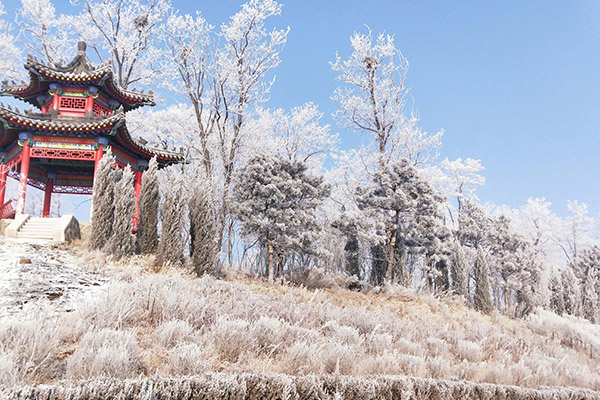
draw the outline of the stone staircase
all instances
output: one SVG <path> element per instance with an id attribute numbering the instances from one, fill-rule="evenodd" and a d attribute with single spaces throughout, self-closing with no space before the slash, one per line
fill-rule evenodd
<path id="1" fill-rule="evenodd" d="M 5 236 L 11 238 L 35 240 L 72 241 L 70 240 L 81 238 L 79 222 L 73 215 L 65 215 L 59 218 L 46 218 L 32 217 L 29 215 L 21 214 L 15 216 L 15 219 L 5 228 Z"/>
<path id="2" fill-rule="evenodd" d="M 54 240 L 54 233 L 60 220 L 59 218 L 40 218 L 30 217 L 25 223 L 17 232 L 17 238 L 31 239 L 50 240 Z"/>

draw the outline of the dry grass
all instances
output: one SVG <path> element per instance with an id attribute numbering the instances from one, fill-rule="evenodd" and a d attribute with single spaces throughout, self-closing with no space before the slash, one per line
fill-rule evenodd
<path id="1" fill-rule="evenodd" d="M 103 295 L 67 314 L 42 317 L 33 315 L 29 321 L 8 321 L 0 327 L 0 384 L 13 385 L 54 381 L 64 378 L 78 379 L 105 376 L 124 378 L 145 374 L 150 376 L 189 375 L 211 372 L 286 374 L 290 375 L 333 374 L 360 376 L 379 374 L 399 374 L 425 378 L 443 378 L 538 388 L 545 386 L 576 386 L 600 390 L 600 345 L 590 324 L 578 320 L 576 324 L 543 311 L 527 322 L 508 319 L 497 314 L 486 316 L 467 308 L 458 299 L 418 296 L 400 287 L 390 287 L 379 293 L 359 293 L 337 288 L 311 290 L 289 285 L 272 284 L 237 273 L 227 273 L 231 282 L 208 277 L 196 278 L 175 269 L 151 274 L 146 267 L 149 258 L 138 257 L 129 264 L 115 265 L 109 270 L 114 277 Z M 102 263 L 97 254 L 87 254 L 89 263 Z M 560 338 L 555 332 L 560 326 Z"/>

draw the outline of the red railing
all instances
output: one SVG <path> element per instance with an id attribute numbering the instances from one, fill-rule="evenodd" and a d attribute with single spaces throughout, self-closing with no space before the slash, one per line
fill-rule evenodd
<path id="1" fill-rule="evenodd" d="M 16 212 L 15 207 L 16 199 L 10 199 L 0 206 L 0 219 L 10 219 L 15 217 Z"/>

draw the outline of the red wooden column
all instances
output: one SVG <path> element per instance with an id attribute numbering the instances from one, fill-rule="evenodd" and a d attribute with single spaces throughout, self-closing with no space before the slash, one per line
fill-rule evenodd
<path id="1" fill-rule="evenodd" d="M 54 181 L 54 176 L 50 177 L 49 175 L 46 185 L 44 198 L 43 211 L 43 217 L 49 217 L 50 213 L 51 201 L 51 196 L 53 191 Z"/>
<path id="2" fill-rule="evenodd" d="M 137 228 L 139 223 L 139 201 L 141 192 L 142 176 L 142 172 L 138 170 L 135 170 L 134 180 L 135 200 L 135 213 L 133 219 L 133 228 L 134 232 L 137 232 Z"/>
<path id="3" fill-rule="evenodd" d="M 8 166 L 5 164 L 0 164 L 0 205 L 4 204 L 5 196 L 6 182 L 7 178 Z"/>
<path id="4" fill-rule="evenodd" d="M 99 161 L 100 161 L 103 155 L 103 147 L 101 144 L 98 149 L 96 149 L 95 153 L 95 157 L 94 162 L 95 160 L 94 171 L 94 177 L 98 167 Z"/>
<path id="5" fill-rule="evenodd" d="M 23 140 L 23 145 L 21 161 L 20 166 L 20 177 L 18 189 L 16 215 L 24 214 L 26 193 L 28 176 L 30 159 L 30 147 L 28 143 L 28 139 L 27 138 Z"/>

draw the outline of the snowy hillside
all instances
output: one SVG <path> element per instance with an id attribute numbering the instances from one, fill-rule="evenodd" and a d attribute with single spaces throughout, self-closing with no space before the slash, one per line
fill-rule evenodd
<path id="1" fill-rule="evenodd" d="M 92 254 L 86 262 L 84 250 L 3 241 L 1 245 L 2 265 L 0 284 L 3 288 L 2 309 L 5 315 L 0 326 L 0 382 L 9 387 L 62 382 L 57 390 L 62 391 L 75 381 L 105 377 L 116 378 L 111 387 L 136 386 L 136 394 L 150 387 L 145 383 L 128 383 L 119 381 L 144 376 L 161 377 L 194 375 L 218 372 L 217 386 L 230 379 L 241 385 L 255 379 L 299 385 L 333 380 L 338 385 L 359 385 L 364 393 L 400 384 L 416 387 L 430 381 L 407 378 L 376 378 L 379 374 L 518 386 L 538 389 L 550 386 L 600 389 L 600 327 L 579 319 L 560 317 L 546 311 L 538 311 L 525 321 L 509 319 L 495 313 L 489 316 L 478 313 L 455 299 L 413 295 L 409 290 L 393 286 L 381 293 L 359 293 L 337 288 L 314 290 L 270 283 L 234 273 L 225 281 L 210 277 L 194 278 L 178 269 L 152 273 L 138 266 L 105 266 Z M 20 309 L 19 297 L 38 306 Z M 594 398 L 593 392 L 581 392 L 576 398 Z M 439 381 L 444 388 L 457 386 L 457 382 Z M 189 385 L 199 385 L 207 378 L 194 378 Z M 26 256 L 32 264 L 19 264 L 18 260 Z M 63 293 L 52 301 L 49 293 Z M 90 271 L 104 269 L 103 277 Z M 188 387 L 184 378 L 177 387 Z M 138 265 L 149 261 L 138 257 Z"/>

